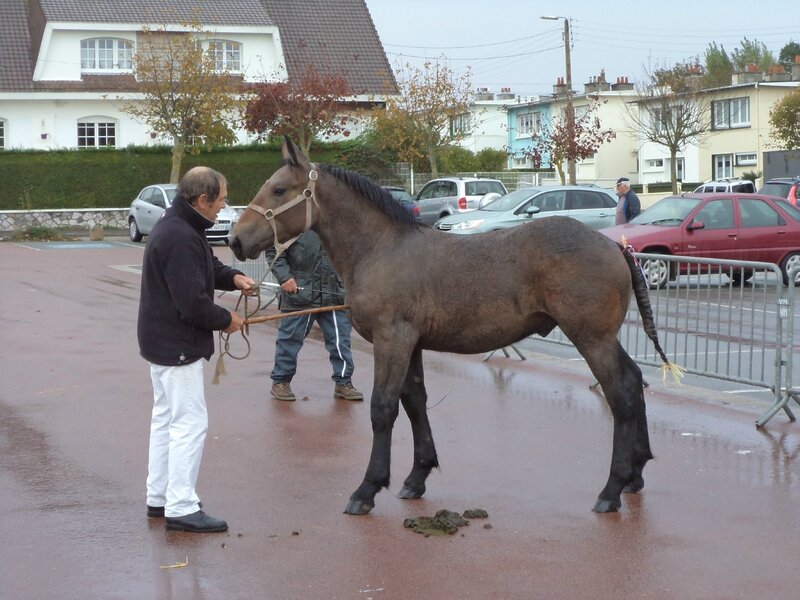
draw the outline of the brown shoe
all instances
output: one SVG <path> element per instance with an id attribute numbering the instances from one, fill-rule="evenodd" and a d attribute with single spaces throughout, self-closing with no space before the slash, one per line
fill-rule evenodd
<path id="1" fill-rule="evenodd" d="M 355 401 L 363 401 L 364 397 L 362 393 L 355 388 L 351 383 L 345 383 L 347 384 L 336 385 L 334 389 L 334 398 Z"/>
<path id="2" fill-rule="evenodd" d="M 274 399 L 282 401 L 295 401 L 296 397 L 291 388 L 289 382 L 277 382 L 272 384 L 271 394 Z"/>

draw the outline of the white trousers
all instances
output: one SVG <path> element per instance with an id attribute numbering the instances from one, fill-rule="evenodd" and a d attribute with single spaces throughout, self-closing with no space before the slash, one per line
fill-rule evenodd
<path id="1" fill-rule="evenodd" d="M 197 512 L 199 499 L 195 491 L 208 423 L 207 410 L 204 396 L 203 359 L 187 365 L 168 367 L 150 364 L 151 377 L 154 393 L 149 449 L 149 463 L 147 483 L 147 506 L 164 506 L 166 517 L 178 517 Z"/>

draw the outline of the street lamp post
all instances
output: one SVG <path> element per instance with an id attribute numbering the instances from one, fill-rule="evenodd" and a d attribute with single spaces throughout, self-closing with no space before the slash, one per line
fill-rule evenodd
<path id="1" fill-rule="evenodd" d="M 540 18 L 546 20 L 564 20 L 564 34 L 566 81 L 566 121 L 569 143 L 575 145 L 575 119 L 572 94 L 573 94 L 572 86 L 570 44 L 570 31 L 569 18 L 561 16 L 541 16 Z M 571 186 L 576 184 L 576 167 L 574 157 L 574 149 L 570 147 L 568 153 L 568 182 Z"/>

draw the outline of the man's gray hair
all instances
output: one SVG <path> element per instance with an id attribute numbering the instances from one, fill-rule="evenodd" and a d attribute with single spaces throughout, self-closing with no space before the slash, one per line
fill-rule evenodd
<path id="1" fill-rule="evenodd" d="M 227 180 L 222 174 L 208 167 L 199 166 L 191 169 L 185 173 L 180 182 L 178 188 L 178 196 L 191 205 L 194 206 L 201 195 L 205 194 L 210 201 L 214 202 L 218 198 L 222 184 L 227 185 Z"/>

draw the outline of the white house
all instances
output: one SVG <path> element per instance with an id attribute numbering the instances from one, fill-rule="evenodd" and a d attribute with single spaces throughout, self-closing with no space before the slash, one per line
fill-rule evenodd
<path id="1" fill-rule="evenodd" d="M 0 8 L 0 148 L 46 149 L 143 145 L 160 141 L 144 126 L 119 109 L 122 101 L 137 98 L 138 88 L 132 69 L 132 59 L 143 28 L 186 31 L 185 24 L 196 21 L 210 34 L 204 42 L 222 69 L 248 83 L 297 77 L 312 63 L 320 73 L 343 74 L 354 94 L 350 101 L 359 106 L 381 103 L 388 94 L 395 94 L 397 86 L 364 0 L 339 0 L 327 3 L 289 3 L 278 0 L 204 0 L 195 2 L 156 0 L 2 0 Z M 240 131 L 240 141 L 248 137 Z"/>

